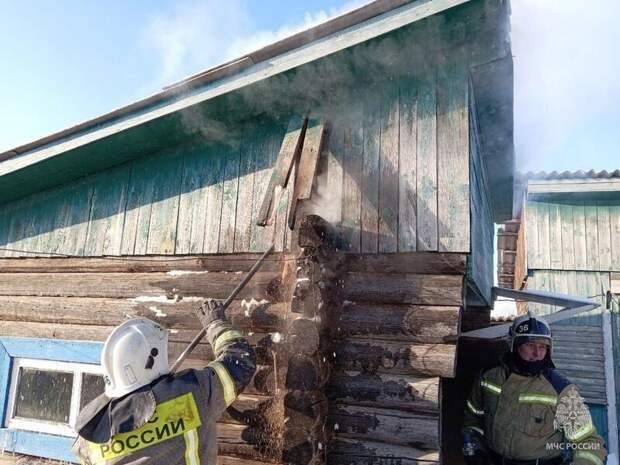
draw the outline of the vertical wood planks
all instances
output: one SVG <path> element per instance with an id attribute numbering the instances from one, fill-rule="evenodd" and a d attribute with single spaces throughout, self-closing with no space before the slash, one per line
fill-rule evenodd
<path id="1" fill-rule="evenodd" d="M 399 101 L 400 107 L 399 168 L 399 215 L 398 248 L 399 252 L 415 251 L 417 247 L 417 224 L 416 220 L 417 210 L 416 174 L 417 156 L 417 107 L 415 91 L 415 82 L 411 80 L 401 80 Z"/>
<path id="2" fill-rule="evenodd" d="M 345 128 L 344 123 L 340 120 L 335 121 L 326 141 L 326 146 L 325 155 L 327 158 L 327 172 L 326 195 L 328 206 L 326 213 L 326 219 L 334 224 L 339 225 L 342 220 L 342 204 L 343 182 L 343 167 L 344 159 L 343 155 L 344 141 L 344 132 Z"/>
<path id="3" fill-rule="evenodd" d="M 223 193 L 223 177 L 222 172 L 224 164 L 224 149 L 220 146 L 214 148 L 212 157 L 209 157 L 209 164 L 212 168 L 209 174 L 208 181 L 208 189 L 207 211 L 206 215 L 207 219 L 205 231 L 203 251 L 205 253 L 218 253 Z"/>
<path id="4" fill-rule="evenodd" d="M 611 266 L 614 270 L 620 270 L 620 203 L 616 201 L 609 206 L 610 218 L 611 240 L 611 247 L 612 251 Z"/>
<path id="5" fill-rule="evenodd" d="M 611 231 L 609 202 L 603 201 L 596 201 L 597 217 L 598 246 L 599 258 L 599 270 L 610 270 L 611 264 Z"/>
<path id="6" fill-rule="evenodd" d="M 252 227 L 252 207 L 254 200 L 254 189 L 255 155 L 256 148 L 260 134 L 254 134 L 253 138 L 248 138 L 241 144 L 240 155 L 239 182 L 235 229 L 234 248 L 234 252 L 241 252 L 250 250 L 251 235 Z"/>
<path id="7" fill-rule="evenodd" d="M 388 84 L 389 87 L 385 91 L 381 109 L 379 191 L 379 206 L 378 210 L 379 216 L 378 249 L 380 253 L 397 252 L 398 230 L 398 171 L 399 127 L 398 88 L 393 84 Z"/>
<path id="8" fill-rule="evenodd" d="M 438 188 L 438 225 L 439 251 L 462 252 L 469 252 L 470 248 L 469 151 L 468 116 L 468 85 L 466 73 L 457 72 L 439 80 L 439 86 L 437 108 L 438 117 L 437 124 L 437 166 Z"/>
<path id="9" fill-rule="evenodd" d="M 574 269 L 575 264 L 574 239 L 573 209 L 572 205 L 567 202 L 559 204 L 561 227 L 561 238 L 562 260 L 562 269 Z"/>
<path id="10" fill-rule="evenodd" d="M 587 269 L 586 248 L 586 234 L 585 211 L 584 201 L 577 201 L 573 207 L 574 233 L 575 270 L 583 270 Z"/>
<path id="11" fill-rule="evenodd" d="M 378 216 L 379 194 L 379 162 L 380 140 L 380 105 L 377 99 L 378 92 L 375 87 L 371 87 L 364 102 L 363 133 L 363 152 L 361 214 L 361 253 L 378 253 L 378 235 L 379 221 Z"/>
<path id="12" fill-rule="evenodd" d="M 537 259 L 535 267 L 540 268 L 547 269 L 550 267 L 549 226 L 549 211 L 548 204 L 541 202 L 536 202 L 538 241 Z"/>
<path id="13" fill-rule="evenodd" d="M 589 204 L 585 206 L 586 248 L 586 264 L 588 270 L 598 270 L 600 262 L 599 258 L 598 241 L 598 217 L 596 205 Z"/>
<path id="14" fill-rule="evenodd" d="M 153 177 L 153 201 L 151 211 L 151 217 L 149 222 L 146 254 L 173 254 L 175 249 L 177 225 L 178 220 L 179 198 L 183 168 L 183 154 L 181 148 L 177 148 L 172 151 L 165 151 L 159 156 L 154 158 L 158 165 Z"/>
<path id="15" fill-rule="evenodd" d="M 145 157 L 132 163 L 132 171 L 126 211 L 125 214 L 125 223 L 121 245 L 121 254 L 126 255 L 140 255 L 146 253 L 146 245 L 147 241 L 154 187 L 152 177 L 154 174 L 155 167 L 150 157 Z"/>
<path id="16" fill-rule="evenodd" d="M 438 251 L 437 182 L 437 139 L 436 89 L 434 77 L 420 82 L 418 93 L 418 101 L 417 112 L 418 116 L 417 127 L 417 145 L 416 149 L 417 157 L 417 208 L 416 212 L 417 234 L 417 250 L 424 251 Z"/>
<path id="17" fill-rule="evenodd" d="M 126 164 L 120 168 L 110 170 L 101 174 L 94 182 L 88 231 L 83 256 L 119 255 L 121 251 L 121 243 L 130 174 L 130 165 Z"/>
<path id="18" fill-rule="evenodd" d="M 363 155 L 363 131 L 362 114 L 357 117 L 353 117 L 345 129 L 344 140 L 344 148 L 343 153 L 344 157 L 342 211 L 342 225 L 345 238 L 348 245 L 348 250 L 354 253 L 359 253 L 361 249 L 361 218 Z"/>
<path id="19" fill-rule="evenodd" d="M 274 239 L 274 224 L 263 226 L 258 226 L 257 223 L 262 201 L 265 196 L 271 178 L 271 174 L 284 137 L 284 132 L 271 129 L 267 132 L 254 153 L 255 159 L 254 204 L 252 208 L 252 232 L 250 244 L 250 251 L 255 252 L 262 252 L 266 250 Z"/>
<path id="20" fill-rule="evenodd" d="M 206 147 L 193 146 L 187 148 L 184 155 L 182 180 L 179 201 L 179 209 L 176 238 L 175 254 L 189 254 L 202 253 L 204 246 L 205 227 L 208 221 L 207 212 L 209 181 L 213 169 L 210 163 L 209 151 Z"/>
<path id="21" fill-rule="evenodd" d="M 549 209 L 549 223 L 550 267 L 553 269 L 562 269 L 562 227 L 560 211 L 560 205 L 556 203 L 550 203 L 548 207 Z"/>
<path id="22" fill-rule="evenodd" d="M 236 214 L 239 180 L 240 153 L 239 148 L 235 147 L 226 151 L 226 156 L 224 161 L 223 176 L 223 194 L 218 253 L 232 253 L 234 249 L 234 242 Z"/>
<path id="23" fill-rule="evenodd" d="M 538 219 L 536 203 L 528 200 L 525 207 L 525 215 L 524 219 L 526 226 L 526 235 L 525 239 L 526 243 L 527 261 L 527 268 L 534 268 L 538 262 L 538 258 L 537 251 L 539 250 L 538 239 L 538 228 L 537 221 Z"/>

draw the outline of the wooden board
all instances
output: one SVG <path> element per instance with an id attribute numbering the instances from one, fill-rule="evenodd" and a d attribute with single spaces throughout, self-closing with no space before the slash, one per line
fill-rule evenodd
<path id="1" fill-rule="evenodd" d="M 586 245 L 586 265 L 588 270 L 599 270 L 600 261 L 599 256 L 598 229 L 598 217 L 596 205 L 586 205 L 585 209 Z"/>
<path id="2" fill-rule="evenodd" d="M 344 463 L 351 465 L 365 465 L 369 464 L 384 465 L 396 464 L 401 465 L 417 465 L 424 464 L 431 465 L 435 463 L 439 463 L 439 452 L 436 450 L 433 451 L 425 450 L 415 447 L 406 447 L 373 441 L 349 439 L 341 439 L 337 437 L 328 444 L 327 465 L 340 465 Z"/>
<path id="3" fill-rule="evenodd" d="M 400 340 L 408 340 L 416 342 L 435 343 L 456 342 L 458 327 L 460 307 L 435 306 L 392 305 L 358 302 L 346 302 L 334 322 L 337 326 L 336 333 L 347 336 L 358 336 L 362 335 L 374 338 Z"/>
<path id="4" fill-rule="evenodd" d="M 121 254 L 121 242 L 124 225 L 128 190 L 130 179 L 131 165 L 124 165 L 118 169 L 107 171 L 97 178 L 94 185 L 90 209 L 90 216 L 83 256 L 117 255 Z"/>
<path id="5" fill-rule="evenodd" d="M 380 149 L 380 121 L 379 104 L 377 100 L 378 90 L 373 86 L 365 101 L 363 123 L 363 154 L 361 206 L 361 253 L 378 253 L 378 235 L 379 221 L 378 217 L 379 195 L 379 171 Z"/>
<path id="6" fill-rule="evenodd" d="M 343 291 L 343 298 L 352 301 L 362 301 L 384 303 L 407 303 L 423 305 L 462 305 L 462 295 L 463 277 L 456 275 L 422 275 L 412 274 L 394 275 L 375 273 L 350 272 L 346 275 Z"/>
<path id="7" fill-rule="evenodd" d="M 399 226 L 398 237 L 398 252 L 415 251 L 417 248 L 417 126 L 417 106 L 415 81 L 402 79 L 400 83 L 399 110 L 400 114 L 399 161 L 399 207 L 398 222 Z"/>
<path id="8" fill-rule="evenodd" d="M 176 237 L 175 254 L 202 253 L 204 247 L 205 231 L 208 219 L 207 212 L 209 185 L 209 179 L 211 168 L 204 160 L 208 157 L 207 148 L 200 146 L 188 146 L 185 152 L 179 202 L 179 210 Z"/>
<path id="9" fill-rule="evenodd" d="M 181 296 L 200 296 L 216 298 L 226 298 L 243 277 L 241 273 L 203 273 L 190 274 L 144 273 L 67 273 L 59 274 L 37 273 L 0 273 L 0 295 L 11 296 L 34 296 L 134 298 L 144 296 L 174 297 L 175 293 Z M 240 294 L 238 298 L 253 298 L 274 301 L 279 300 L 279 273 L 269 272 L 258 272 Z"/>
<path id="10" fill-rule="evenodd" d="M 255 153 L 258 141 L 254 138 L 250 141 L 245 141 L 241 144 L 240 153 L 240 159 L 238 197 L 236 208 L 236 215 L 234 241 L 234 246 L 233 248 L 235 252 L 242 252 L 250 249 L 252 226 L 252 208 L 254 201 Z"/>
<path id="11" fill-rule="evenodd" d="M 153 178 L 156 168 L 153 159 L 149 157 L 145 157 L 132 162 L 130 182 L 121 247 L 121 254 L 126 255 L 141 255 L 146 253 L 146 242 L 148 238 L 148 232 L 154 188 L 152 176 Z"/>
<path id="12" fill-rule="evenodd" d="M 226 151 L 223 163 L 222 178 L 222 209 L 221 213 L 219 238 L 218 253 L 231 253 L 234 251 L 235 231 L 236 214 L 239 180 L 240 153 L 238 147 L 230 147 Z"/>
<path id="13" fill-rule="evenodd" d="M 338 437 L 377 441 L 405 446 L 411 446 L 411 439 L 415 438 L 416 446 L 422 449 L 435 449 L 439 448 L 438 427 L 438 417 L 367 406 L 359 406 L 339 403 L 330 406 L 327 424 L 329 429 L 338 424 Z"/>
<path id="14" fill-rule="evenodd" d="M 562 269 L 575 269 L 575 256 L 573 211 L 573 206 L 567 202 L 559 204 L 561 227 L 561 235 Z"/>
<path id="15" fill-rule="evenodd" d="M 201 303 L 200 299 L 183 299 L 179 301 L 172 299 L 130 299 L 63 297 L 0 296 L 0 320 L 4 321 L 83 325 L 116 326 L 132 317 L 144 317 L 156 321 L 166 328 L 191 329 L 198 331 L 203 328 L 195 316 L 195 311 Z M 260 306 L 248 305 L 249 299 L 241 299 L 232 302 L 226 313 L 232 324 L 237 328 L 245 329 L 257 332 L 282 331 L 286 323 L 286 305 L 282 303 L 264 303 Z"/>
<path id="16" fill-rule="evenodd" d="M 307 122 L 306 118 L 293 117 L 290 121 L 283 141 L 264 196 L 261 201 L 261 205 L 257 217 L 257 224 L 264 226 L 267 222 L 271 209 L 276 208 L 273 202 L 276 187 L 286 187 L 295 158 L 298 157 L 303 143 Z"/>
<path id="17" fill-rule="evenodd" d="M 342 211 L 342 226 L 344 239 L 348 246 L 348 251 L 355 253 L 359 253 L 361 249 L 361 219 L 362 197 L 363 148 L 363 125 L 361 111 L 358 116 L 353 118 L 349 125 L 345 130 L 343 155 L 344 155 Z"/>
<path id="18" fill-rule="evenodd" d="M 399 196 L 398 183 L 399 129 L 400 119 L 398 99 L 398 88 L 392 84 L 386 88 L 381 108 L 380 137 L 379 195 L 378 213 L 379 215 L 378 252 L 396 252 L 398 247 L 398 204 Z"/>
<path id="19" fill-rule="evenodd" d="M 436 86 L 433 74 L 420 83 L 417 105 L 417 143 L 416 147 L 417 161 L 417 204 L 416 213 L 417 235 L 417 250 L 426 251 L 433 251 L 438 250 L 437 170 L 437 121 Z"/>
<path id="20" fill-rule="evenodd" d="M 560 210 L 560 205 L 556 203 L 549 203 L 549 235 L 550 257 L 550 266 L 555 269 L 562 268 L 563 264 L 562 257 L 562 226 Z"/>
<path id="21" fill-rule="evenodd" d="M 586 231 L 585 208 L 583 201 L 578 201 L 573 205 L 574 228 L 574 240 L 575 262 L 575 270 L 583 270 L 587 269 L 586 238 Z"/>
<path id="22" fill-rule="evenodd" d="M 611 240 L 610 208 L 607 201 L 596 201 L 597 219 L 598 245 L 599 265 L 599 270 L 610 270 L 612 258 Z"/>
<path id="23" fill-rule="evenodd" d="M 254 191 L 254 197 L 252 209 L 252 228 L 250 244 L 250 251 L 257 252 L 265 251 L 271 244 L 274 240 L 274 225 L 258 226 L 258 217 L 261 204 L 266 195 L 273 169 L 282 141 L 284 134 L 279 131 L 271 131 L 264 134 L 260 139 L 255 148 L 254 157 L 255 172 Z"/>
<path id="24" fill-rule="evenodd" d="M 209 163 L 210 170 L 208 178 L 208 200 L 206 214 L 206 228 L 204 232 L 203 253 L 217 253 L 219 249 L 220 228 L 223 198 L 223 174 L 225 163 L 225 149 L 219 146 L 210 158 Z"/>
<path id="25" fill-rule="evenodd" d="M 358 337 L 352 337 L 341 343 L 334 343 L 334 349 L 335 356 L 333 362 L 337 368 L 358 371 L 365 370 L 371 373 L 377 372 L 394 374 L 398 373 L 407 374 L 421 374 L 429 376 L 453 377 L 455 373 L 455 362 L 456 346 L 452 344 L 428 344 L 381 340 Z"/>
<path id="26" fill-rule="evenodd" d="M 350 405 L 359 405 L 378 406 L 386 408 L 393 408 L 402 411 L 423 412 L 435 415 L 439 410 L 439 378 L 379 373 L 373 373 L 349 371 L 333 373 L 330 378 L 328 393 L 331 398 L 345 402 Z"/>
<path id="27" fill-rule="evenodd" d="M 466 274 L 466 260 L 467 256 L 463 254 L 455 254 L 424 252 L 416 252 L 414 253 L 359 255 L 350 254 L 345 257 L 345 266 L 348 271 L 385 273 L 392 273 L 439 274 L 445 275 L 450 274 Z"/>
<path id="28" fill-rule="evenodd" d="M 469 148 L 468 115 L 468 82 L 465 73 L 456 75 L 442 76 L 439 80 L 437 107 L 437 167 L 438 189 L 438 247 L 440 251 L 463 252 L 470 252 Z"/>
<path id="29" fill-rule="evenodd" d="M 620 270 L 620 202 L 615 202 L 609 206 L 610 215 L 611 243 L 611 249 L 612 253 L 611 262 L 611 266 L 613 270 Z"/>

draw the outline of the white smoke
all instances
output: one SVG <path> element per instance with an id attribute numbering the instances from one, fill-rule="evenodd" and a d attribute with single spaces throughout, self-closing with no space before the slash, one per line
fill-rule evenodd
<path id="1" fill-rule="evenodd" d="M 197 1 L 190 0 L 176 4 L 172 10 L 158 10 L 152 15 L 142 33 L 142 41 L 144 46 L 156 53 L 161 68 L 155 84 L 161 87 L 188 76 L 203 71 L 219 64 L 236 58 L 352 10 L 370 2 L 370 0 L 352 0 L 337 8 L 305 12 L 303 20 L 286 24 L 274 30 L 256 28 L 247 3 L 243 0 L 229 0 L 225 2 L 214 0 Z"/>
<path id="2" fill-rule="evenodd" d="M 574 0 L 513 0 L 512 5 L 512 44 L 515 68 L 515 138 L 518 169 L 523 170 L 606 169 L 617 168 L 617 155 L 620 144 L 617 128 L 620 123 L 620 61 L 615 59 L 620 38 L 620 30 L 615 23 L 620 11 L 620 3 L 615 0 L 600 0 L 590 3 Z"/>

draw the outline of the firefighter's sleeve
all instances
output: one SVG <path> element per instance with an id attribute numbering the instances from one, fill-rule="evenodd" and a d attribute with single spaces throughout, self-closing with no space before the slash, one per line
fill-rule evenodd
<path id="1" fill-rule="evenodd" d="M 485 443 L 484 439 L 485 435 L 484 424 L 484 415 L 485 415 L 483 398 L 481 388 L 481 373 L 475 379 L 469 395 L 466 400 L 464 415 L 463 434 L 468 433 L 474 438 L 476 438 L 481 446 Z"/>
<path id="2" fill-rule="evenodd" d="M 592 421 L 588 406 L 584 402 L 576 386 L 572 384 L 564 388 L 560 394 L 556 410 L 555 423 L 557 428 L 562 430 L 566 441 L 571 444 L 574 465 L 605 465 L 607 453 L 603 439 L 598 433 Z"/>
<path id="3" fill-rule="evenodd" d="M 210 397 L 211 404 L 220 407 L 217 409 L 222 411 L 233 402 L 249 383 L 256 371 L 256 356 L 253 348 L 240 332 L 234 329 L 229 323 L 221 318 L 212 322 L 207 329 L 207 337 L 212 347 L 215 359 L 208 367 L 211 388 Z"/>

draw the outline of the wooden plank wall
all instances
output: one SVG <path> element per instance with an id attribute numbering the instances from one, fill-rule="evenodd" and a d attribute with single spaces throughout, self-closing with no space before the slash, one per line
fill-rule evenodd
<path id="1" fill-rule="evenodd" d="M 273 240 L 280 252 L 287 241 L 287 230 L 283 227 L 287 210 L 288 194 L 283 195 L 284 208 L 279 208 L 274 224 L 263 228 L 255 226 L 255 219 L 283 137 L 283 129 L 275 125 L 268 127 L 253 125 L 244 134 L 242 140 L 234 147 L 190 143 L 101 172 L 71 184 L 37 194 L 0 207 L 0 249 L 0 257 L 32 256 L 50 254 L 63 254 L 76 256 L 217 253 L 264 251 Z"/>
<path id="2" fill-rule="evenodd" d="M 264 250 L 273 239 L 280 251 L 291 241 L 285 224 L 289 193 L 284 193 L 273 226 L 257 227 L 255 222 L 284 133 L 280 126 L 255 125 L 245 127 L 241 140 L 233 146 L 191 143 L 145 157 L 56 189 L 40 193 L 0 207 L 0 249 L 0 256 L 13 257 L 50 253 L 80 256 L 173 254 L 250 252 Z M 325 115 L 332 124 L 319 164 L 318 191 L 322 194 L 315 212 L 345 228 L 349 253 L 378 253 L 422 251 L 457 252 L 465 253 L 470 251 L 470 222 L 468 90 L 466 72 L 437 75 L 433 69 L 424 69 L 424 75 L 388 79 L 362 87 L 356 92 L 357 105 L 343 95 L 339 109 Z"/>
<path id="3" fill-rule="evenodd" d="M 334 118 L 318 172 L 317 189 L 321 195 L 310 210 L 341 226 L 345 232 L 346 250 L 351 253 L 382 253 L 419 251 L 470 252 L 470 210 L 468 121 L 467 116 L 468 96 L 466 76 L 439 79 L 432 76 L 397 78 L 367 87 L 358 97 L 363 103 L 353 118 Z"/>
<path id="4" fill-rule="evenodd" d="M 258 258 L 258 254 L 238 254 L 234 255 L 170 257 L 162 256 L 116 259 L 84 259 L 46 258 L 0 259 L 0 336 L 31 337 L 50 339 L 104 341 L 113 328 L 131 317 L 143 316 L 158 322 L 169 329 L 169 359 L 173 362 L 202 327 L 192 312 L 204 297 L 225 298 Z M 225 414 L 218 423 L 220 464 L 273 462 L 263 447 L 269 433 L 260 420 L 265 418 L 265 410 L 272 402 L 277 389 L 275 371 L 279 369 L 276 356 L 282 344 L 275 344 L 272 334 L 284 331 L 288 306 L 280 287 L 285 259 L 279 253 L 269 257 L 260 270 L 226 312 L 234 325 L 245 333 L 257 351 L 258 370 L 251 383 L 233 405 L 242 413 L 241 417 Z M 204 340 L 194 350 L 184 367 L 204 367 L 214 357 L 211 348 Z"/>
<path id="5" fill-rule="evenodd" d="M 525 219 L 527 259 L 529 269 L 578 270 L 607 271 L 620 270 L 620 200 L 528 200 L 526 207 Z"/>
<path id="6" fill-rule="evenodd" d="M 333 311 L 336 320 L 331 324 L 333 367 L 328 388 L 330 402 L 328 422 L 333 438 L 328 447 L 328 464 L 353 464 L 431 461 L 439 461 L 440 437 L 440 377 L 453 377 L 456 369 L 456 343 L 463 300 L 464 274 L 466 270 L 466 256 L 461 254 L 414 253 L 397 255 L 349 255 L 344 266 L 342 305 Z"/>

